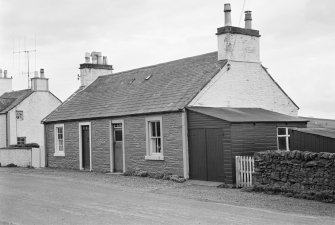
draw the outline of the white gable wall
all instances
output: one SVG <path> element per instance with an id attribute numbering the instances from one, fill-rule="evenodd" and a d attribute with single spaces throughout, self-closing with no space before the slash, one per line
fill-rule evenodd
<path id="1" fill-rule="evenodd" d="M 193 100 L 189 105 L 194 106 L 223 107 L 253 107 L 262 108 L 273 111 L 293 116 L 297 116 L 298 112 L 298 108 L 294 104 L 276 84 L 262 67 L 260 63 L 230 61 L 230 59 L 227 64 L 230 64 L 230 70 L 227 70 L 227 65 L 219 72 Z"/>
<path id="2" fill-rule="evenodd" d="M 44 135 L 44 125 L 40 121 L 44 118 L 62 103 L 53 95 L 47 91 L 36 91 L 29 96 L 16 107 L 9 111 L 10 129 L 10 144 L 17 144 L 17 137 L 26 137 L 26 143 L 37 143 L 40 145 L 41 153 L 42 166 L 46 165 L 45 164 L 45 158 Z M 23 110 L 23 120 L 16 120 L 16 110 Z"/>
<path id="3" fill-rule="evenodd" d="M 0 117 L 0 148 L 5 147 L 6 147 L 6 116 L 5 114 L 1 114 Z"/>

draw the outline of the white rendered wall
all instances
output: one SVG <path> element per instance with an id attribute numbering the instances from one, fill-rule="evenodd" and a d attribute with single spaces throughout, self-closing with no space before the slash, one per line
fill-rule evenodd
<path id="1" fill-rule="evenodd" d="M 44 134 L 44 125 L 40 121 L 44 118 L 60 105 L 61 103 L 57 98 L 47 91 L 36 91 L 27 98 L 16 107 L 9 112 L 10 118 L 10 144 L 17 144 L 17 137 L 26 137 L 26 143 L 37 143 L 40 145 L 41 153 L 41 160 L 42 168 L 45 164 L 45 157 Z M 15 114 L 16 110 L 22 110 L 24 119 L 22 120 L 16 120 Z"/>
<path id="2" fill-rule="evenodd" d="M 6 116 L 7 115 L 3 114 L 1 115 L 0 116 L 0 148 L 5 147 L 6 147 Z"/>
<path id="3" fill-rule="evenodd" d="M 112 74 L 112 70 L 105 69 L 89 68 L 83 68 L 85 69 L 80 69 L 80 75 L 81 85 L 83 86 L 87 86 L 97 79 L 100 76 L 104 75 L 108 75 Z"/>
<path id="4" fill-rule="evenodd" d="M 239 107 L 262 108 L 273 111 L 293 116 L 297 116 L 298 112 L 298 108 L 294 104 L 274 82 L 262 67 L 260 63 L 252 63 L 228 61 L 230 65 L 230 70 L 227 70 L 227 64 L 212 80 L 193 100 L 189 106 L 227 107 Z"/>
<path id="5" fill-rule="evenodd" d="M 7 92 L 12 91 L 12 79 L 10 78 L 0 78 L 0 97 L 3 93 Z"/>
<path id="6" fill-rule="evenodd" d="M 250 62 L 260 62 L 260 54 L 259 37 L 252 36 L 248 35 L 234 34 L 227 33 L 218 35 L 218 59 L 221 60 L 230 59 L 230 60 Z"/>

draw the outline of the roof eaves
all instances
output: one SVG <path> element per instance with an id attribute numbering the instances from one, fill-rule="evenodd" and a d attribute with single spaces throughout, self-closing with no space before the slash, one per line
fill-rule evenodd
<path id="1" fill-rule="evenodd" d="M 35 92 L 32 91 L 30 92 L 28 93 L 30 94 L 28 94 L 23 98 L 19 101 L 14 104 L 11 104 L 11 105 L 0 112 L 2 114 L 4 114 L 11 110 L 17 106 L 26 99 L 33 93 Z"/>
<path id="2" fill-rule="evenodd" d="M 150 115 L 156 114 L 169 113 L 180 112 L 184 109 L 177 109 L 179 110 L 174 110 L 160 111 L 154 112 L 140 113 L 124 114 L 108 116 L 91 117 L 79 118 L 70 119 L 56 120 L 43 121 L 41 122 L 45 124 L 54 123 L 58 123 L 74 121 L 92 120 L 98 119 L 115 118 L 128 117 L 133 116 Z"/>

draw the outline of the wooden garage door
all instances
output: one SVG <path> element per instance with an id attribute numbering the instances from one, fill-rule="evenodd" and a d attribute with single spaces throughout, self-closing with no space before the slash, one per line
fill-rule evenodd
<path id="1" fill-rule="evenodd" d="M 191 129 L 189 132 L 189 153 L 190 175 L 191 179 L 203 180 L 214 181 L 219 181 L 223 182 L 224 180 L 223 150 L 223 133 L 222 129 L 208 128 L 202 128 L 200 129 Z"/>

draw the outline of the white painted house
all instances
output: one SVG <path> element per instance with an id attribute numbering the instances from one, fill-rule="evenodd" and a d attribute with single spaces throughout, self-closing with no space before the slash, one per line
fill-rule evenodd
<path id="1" fill-rule="evenodd" d="M 41 165 L 44 166 L 45 164 L 44 130 L 44 126 L 41 124 L 41 120 L 61 104 L 61 101 L 53 94 L 49 91 L 48 82 L 48 78 L 45 78 L 43 69 L 41 69 L 40 76 L 35 72 L 35 77 L 31 78 L 31 89 L 27 89 L 16 91 L 12 91 L 12 79 L 7 77 L 7 73 L 5 76 L 0 75 L 0 148 L 16 144 L 35 143 L 40 144 L 41 154 Z"/>

